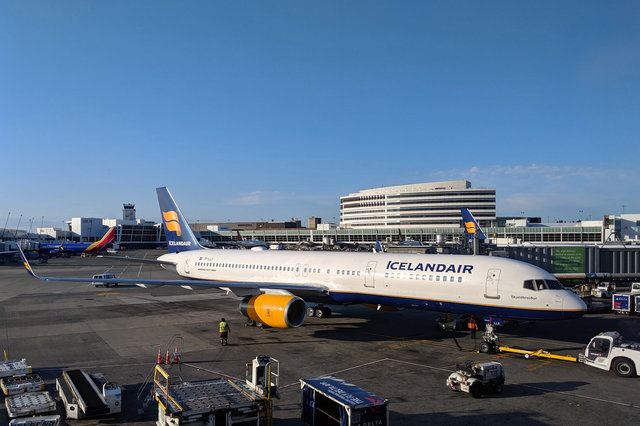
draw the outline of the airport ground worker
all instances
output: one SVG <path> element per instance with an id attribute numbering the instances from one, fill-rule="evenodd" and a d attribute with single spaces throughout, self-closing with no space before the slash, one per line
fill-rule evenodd
<path id="1" fill-rule="evenodd" d="M 228 334 L 230 331 L 230 327 L 226 321 L 225 318 L 221 318 L 221 320 L 219 324 L 219 335 L 221 347 L 228 343 L 227 342 Z"/>
<path id="2" fill-rule="evenodd" d="M 474 317 L 472 316 L 471 316 L 467 325 L 471 333 L 471 338 L 475 340 L 476 338 L 476 331 L 478 328 L 477 324 Z"/>

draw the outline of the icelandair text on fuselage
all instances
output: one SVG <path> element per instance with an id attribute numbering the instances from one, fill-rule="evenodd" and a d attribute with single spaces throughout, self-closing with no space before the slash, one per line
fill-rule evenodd
<path id="1" fill-rule="evenodd" d="M 169 241 L 169 243 L 168 244 L 172 246 L 190 246 L 192 242 L 188 241 Z"/>
<path id="2" fill-rule="evenodd" d="M 401 262 L 389 261 L 385 269 L 404 271 L 416 271 L 448 273 L 468 273 L 472 273 L 473 265 L 465 265 L 443 264 L 420 263 L 414 264 L 410 262 Z"/>

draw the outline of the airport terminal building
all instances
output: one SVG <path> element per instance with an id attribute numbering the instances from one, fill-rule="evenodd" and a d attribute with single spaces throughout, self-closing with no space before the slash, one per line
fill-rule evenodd
<path id="1" fill-rule="evenodd" d="M 341 228 L 366 229 L 431 228 L 444 228 L 459 227 L 461 223 L 460 208 L 465 207 L 470 209 L 481 226 L 489 226 L 496 218 L 496 190 L 492 188 L 472 188 L 471 183 L 465 180 L 423 183 L 367 189 L 340 197 L 340 224 Z"/>

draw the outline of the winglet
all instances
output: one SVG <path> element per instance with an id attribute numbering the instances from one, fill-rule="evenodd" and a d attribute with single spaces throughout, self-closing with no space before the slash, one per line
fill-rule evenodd
<path id="1" fill-rule="evenodd" d="M 379 240 L 377 239 L 376 238 L 376 243 L 374 248 L 374 252 L 377 253 L 383 253 L 384 251 Z"/>
<path id="2" fill-rule="evenodd" d="M 33 271 L 29 263 L 25 254 L 19 244 L 17 245 L 19 253 L 22 259 L 24 265 L 28 273 L 35 278 L 40 279 Z"/>

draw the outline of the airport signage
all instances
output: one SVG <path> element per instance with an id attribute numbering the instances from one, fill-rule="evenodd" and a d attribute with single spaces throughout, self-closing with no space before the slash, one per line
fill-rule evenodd
<path id="1" fill-rule="evenodd" d="M 584 272 L 584 247 L 553 247 L 553 273 L 580 273 Z"/>

